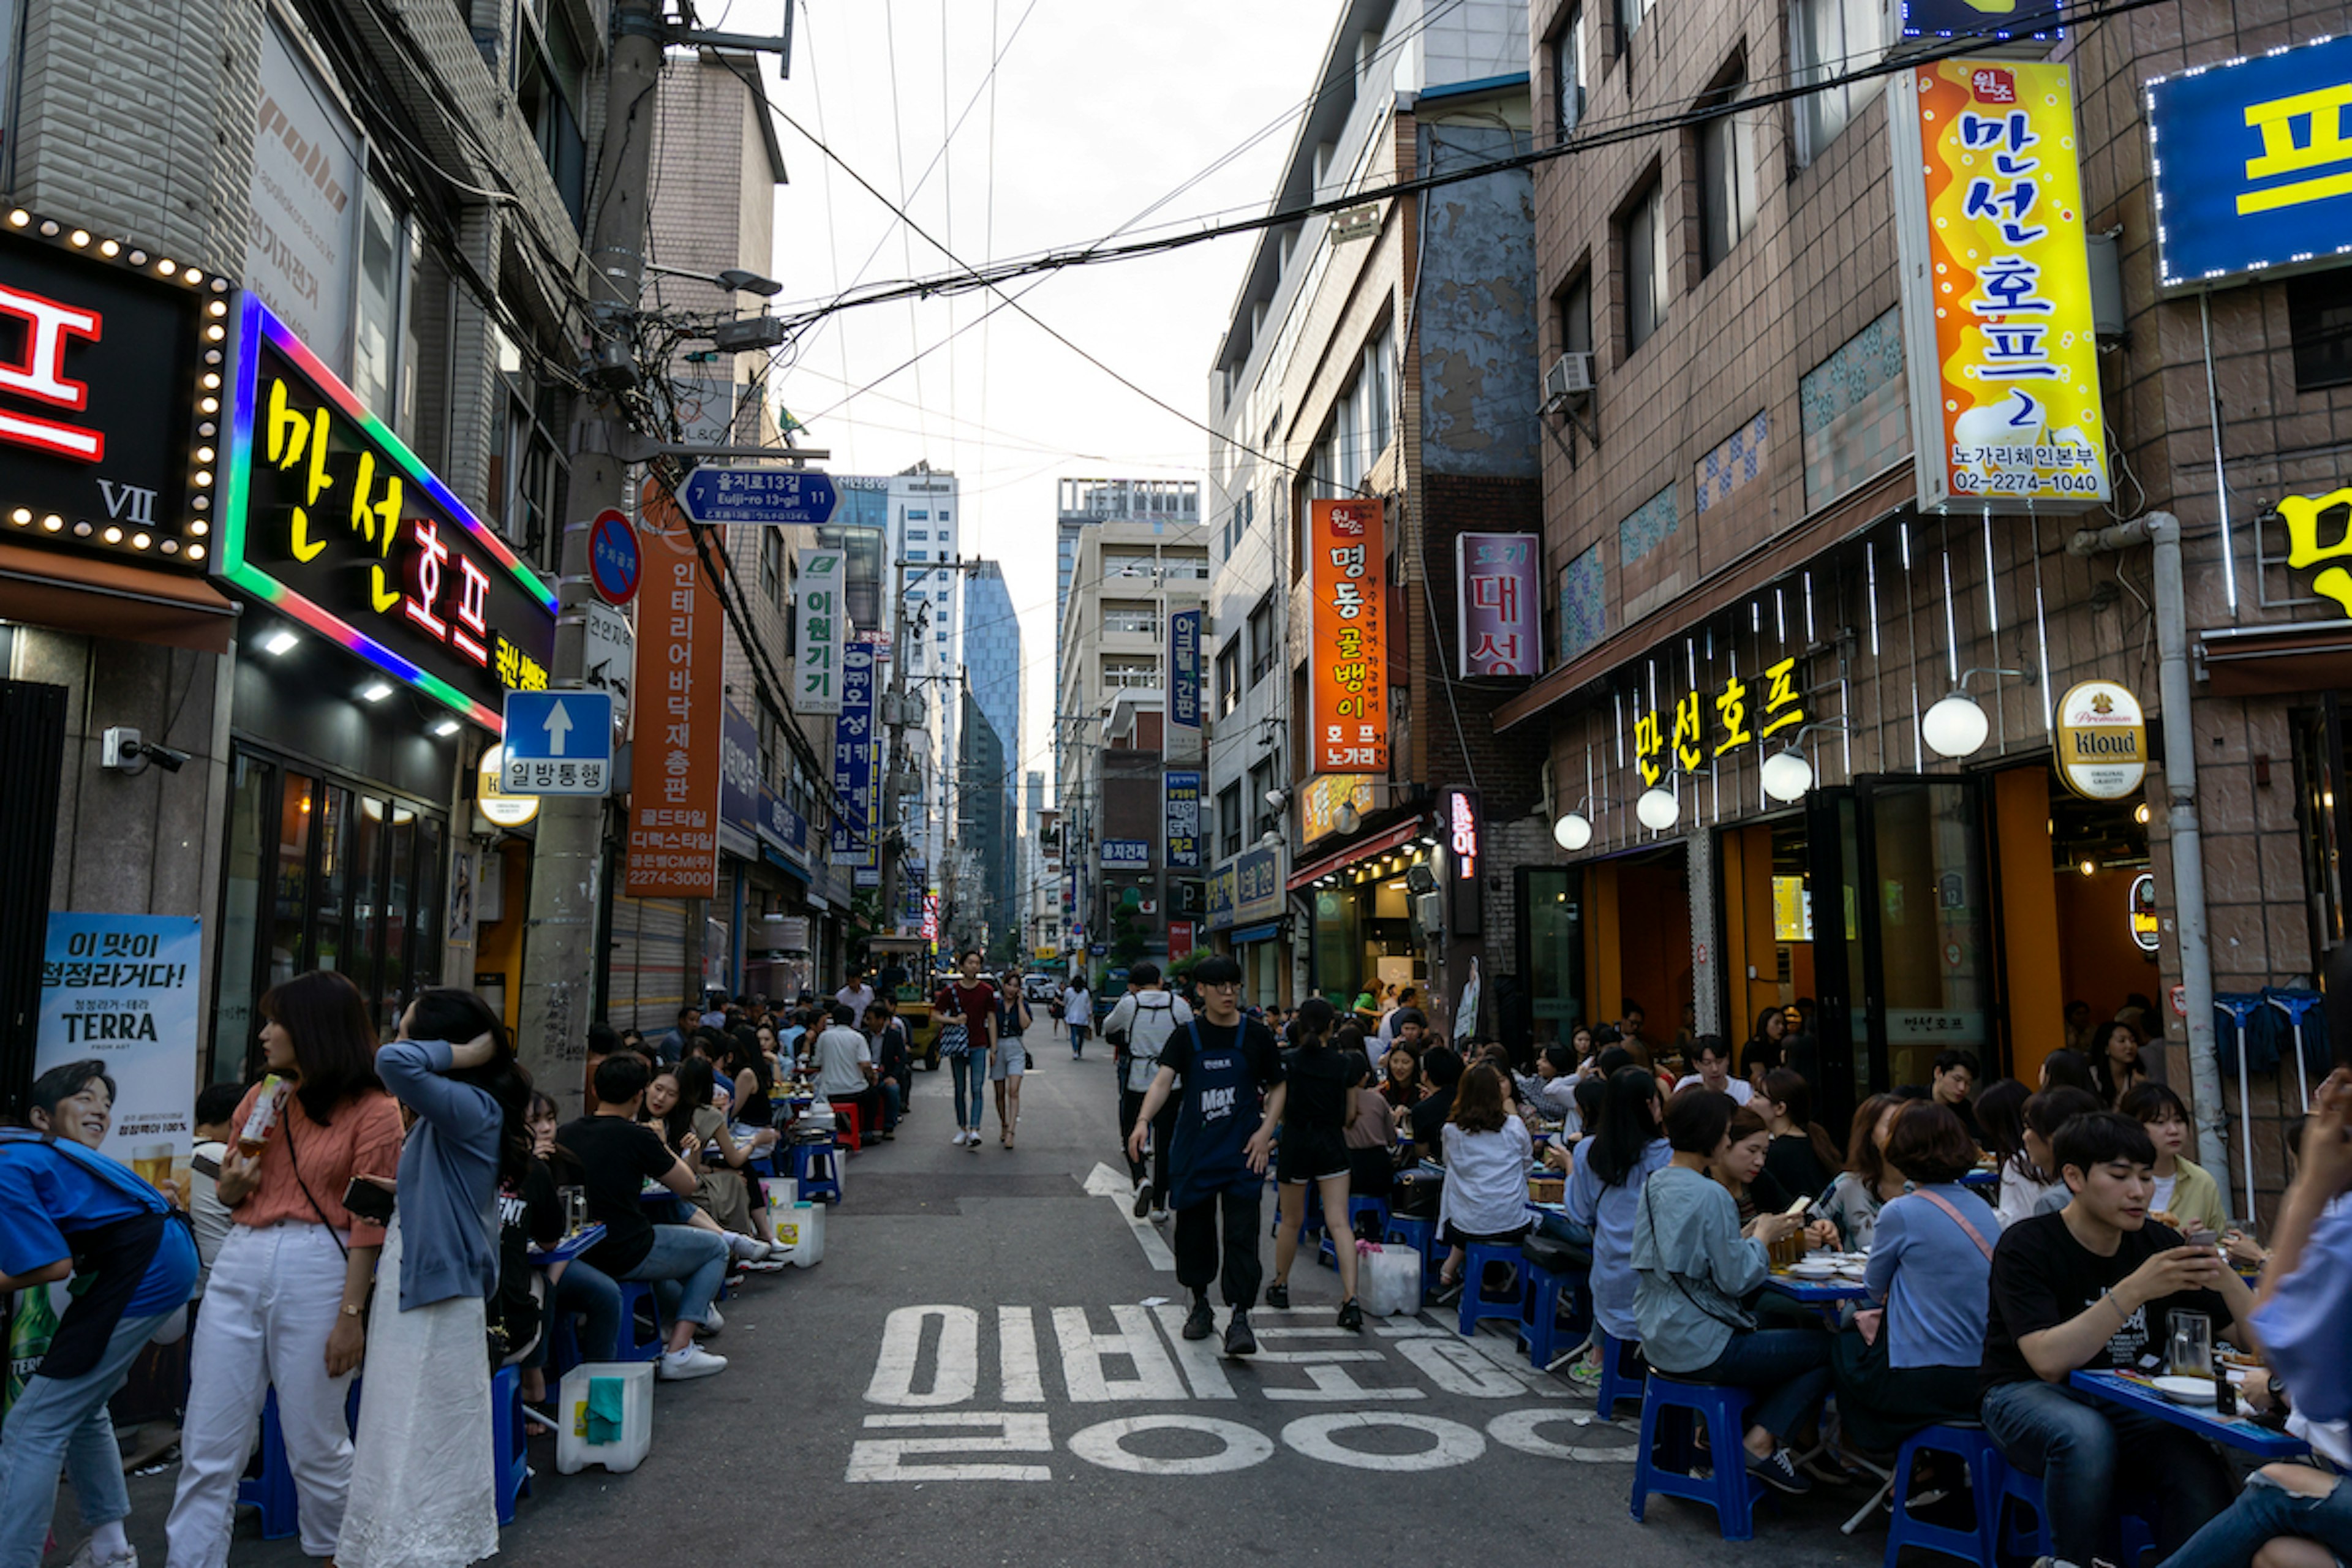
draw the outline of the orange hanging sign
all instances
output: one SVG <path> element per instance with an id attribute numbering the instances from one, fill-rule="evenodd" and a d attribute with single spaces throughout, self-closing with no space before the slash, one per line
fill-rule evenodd
<path id="1" fill-rule="evenodd" d="M 625 892 L 631 898 L 712 898 L 718 893 L 723 705 L 717 696 L 724 685 L 722 607 L 701 567 L 688 521 L 666 488 L 648 483 L 643 496 L 640 538 L 642 557 L 633 746 Z"/>
<path id="2" fill-rule="evenodd" d="M 1311 501 L 1309 562 L 1313 597 L 1311 687 L 1312 737 L 1310 759 L 1312 773 L 1385 773 L 1388 763 L 1383 507 L 1379 500 Z"/>

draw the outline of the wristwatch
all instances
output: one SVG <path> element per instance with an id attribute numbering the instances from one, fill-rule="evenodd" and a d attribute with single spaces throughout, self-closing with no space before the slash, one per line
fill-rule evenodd
<path id="1" fill-rule="evenodd" d="M 363 1316 L 364 1310 L 363 1306 L 352 1304 L 342 1304 L 340 1309 L 341 1315 L 356 1319 Z"/>
<path id="2" fill-rule="evenodd" d="M 2289 1407 L 2288 1391 L 2286 1385 L 2275 1375 L 2269 1375 L 2266 1384 L 2266 1392 L 2269 1399 L 2274 1408 L 2283 1411 Z"/>

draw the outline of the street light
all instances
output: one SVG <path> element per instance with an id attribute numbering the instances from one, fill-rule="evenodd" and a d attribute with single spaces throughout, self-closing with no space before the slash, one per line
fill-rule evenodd
<path id="1" fill-rule="evenodd" d="M 646 262 L 644 268 L 646 272 L 708 283 L 730 292 L 751 292 L 763 297 L 772 297 L 781 292 L 782 286 L 781 282 L 745 269 L 730 268 L 709 274 Z"/>

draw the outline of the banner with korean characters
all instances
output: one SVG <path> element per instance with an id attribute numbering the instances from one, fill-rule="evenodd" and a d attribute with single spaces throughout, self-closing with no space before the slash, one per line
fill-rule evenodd
<path id="1" fill-rule="evenodd" d="M 1896 224 L 1919 507 L 1928 511 L 2073 511 L 2098 506 L 2110 497 L 2071 68 L 2061 63 L 1957 58 L 1918 65 L 1893 76 L 1889 100 Z"/>
<path id="2" fill-rule="evenodd" d="M 1772 737 L 1795 734 L 1808 721 L 1802 680 L 1797 658 L 1788 656 L 1748 678 L 1730 672 L 1710 689 L 1689 690 L 1667 705 L 1647 700 L 1638 690 L 1633 714 L 1634 767 L 1643 787 L 1655 786 L 1670 773 L 1698 773 L 1708 762 L 1751 744 L 1769 751 L 1788 745 L 1787 738 L 1774 742 Z"/>
<path id="3" fill-rule="evenodd" d="M 1164 774 L 1164 853 L 1166 868 L 1172 870 L 1198 869 L 1201 866 L 1201 815 L 1202 775 L 1198 770 L 1169 770 Z"/>
<path id="4" fill-rule="evenodd" d="M 722 607 L 702 570 L 686 518 L 666 489 L 649 483 L 644 493 L 640 534 L 645 563 L 639 599 L 639 641 L 625 895 L 634 899 L 712 898 L 718 890 L 723 702 L 716 697 L 724 682 Z"/>
<path id="5" fill-rule="evenodd" d="M 838 715 L 842 708 L 841 676 L 845 623 L 843 600 L 845 552 L 838 548 L 811 548 L 799 552 L 794 657 L 794 710 L 801 714 Z"/>
<path id="6" fill-rule="evenodd" d="M 1387 679 L 1384 621 L 1386 591 L 1383 508 L 1379 500 L 1311 501 L 1308 563 L 1313 589 L 1310 773 L 1384 773 L 1388 766 Z"/>
<path id="7" fill-rule="evenodd" d="M 829 848 L 832 863 L 851 869 L 857 886 L 878 885 L 863 879 L 864 874 L 880 869 L 873 829 L 879 818 L 882 757 L 874 722 L 881 658 L 887 647 L 880 633 L 866 633 L 846 644 L 844 653 L 841 709 L 835 719 L 832 767 L 835 803 Z"/>
<path id="8" fill-rule="evenodd" d="M 58 911 L 47 918 L 34 1074 L 72 1063 L 95 1059 L 115 1082 L 110 1127 L 100 1148 L 159 1188 L 186 1199 L 192 1131 L 191 1100 L 197 1065 L 199 1005 L 203 998 L 200 921 L 194 918 Z"/>
<path id="9" fill-rule="evenodd" d="M 1541 539 L 1536 534 L 1465 532 L 1456 538 L 1458 668 L 1466 677 L 1530 677 L 1541 672 L 1540 601 L 1536 579 Z"/>

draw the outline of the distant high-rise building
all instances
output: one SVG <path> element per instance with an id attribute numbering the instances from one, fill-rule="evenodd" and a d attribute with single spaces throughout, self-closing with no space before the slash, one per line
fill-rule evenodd
<path id="1" fill-rule="evenodd" d="M 1109 521 L 1145 524 L 1155 533 L 1197 526 L 1201 520 L 1199 481 L 1188 480 L 1065 479 L 1058 481 L 1057 595 L 1055 607 L 1055 656 L 1054 689 L 1058 699 L 1065 684 L 1066 624 L 1081 536 L 1087 529 Z M 1055 724 L 1055 784 L 1057 795 L 1070 776 L 1064 767 L 1064 748 L 1068 740 L 1058 721 Z"/>
<path id="2" fill-rule="evenodd" d="M 974 561 L 966 571 L 962 667 L 972 699 L 993 728 L 1006 760 L 997 773 L 986 776 L 964 775 L 961 786 L 967 792 L 985 790 L 998 797 L 991 809 L 1006 823 L 1018 826 L 1013 773 L 1022 755 L 1021 734 L 1023 667 L 1020 626 L 1002 566 L 992 560 Z M 1022 921 L 1017 894 L 1023 869 L 1016 842 L 993 864 L 995 875 L 985 889 L 992 931 L 1016 930 Z"/>

